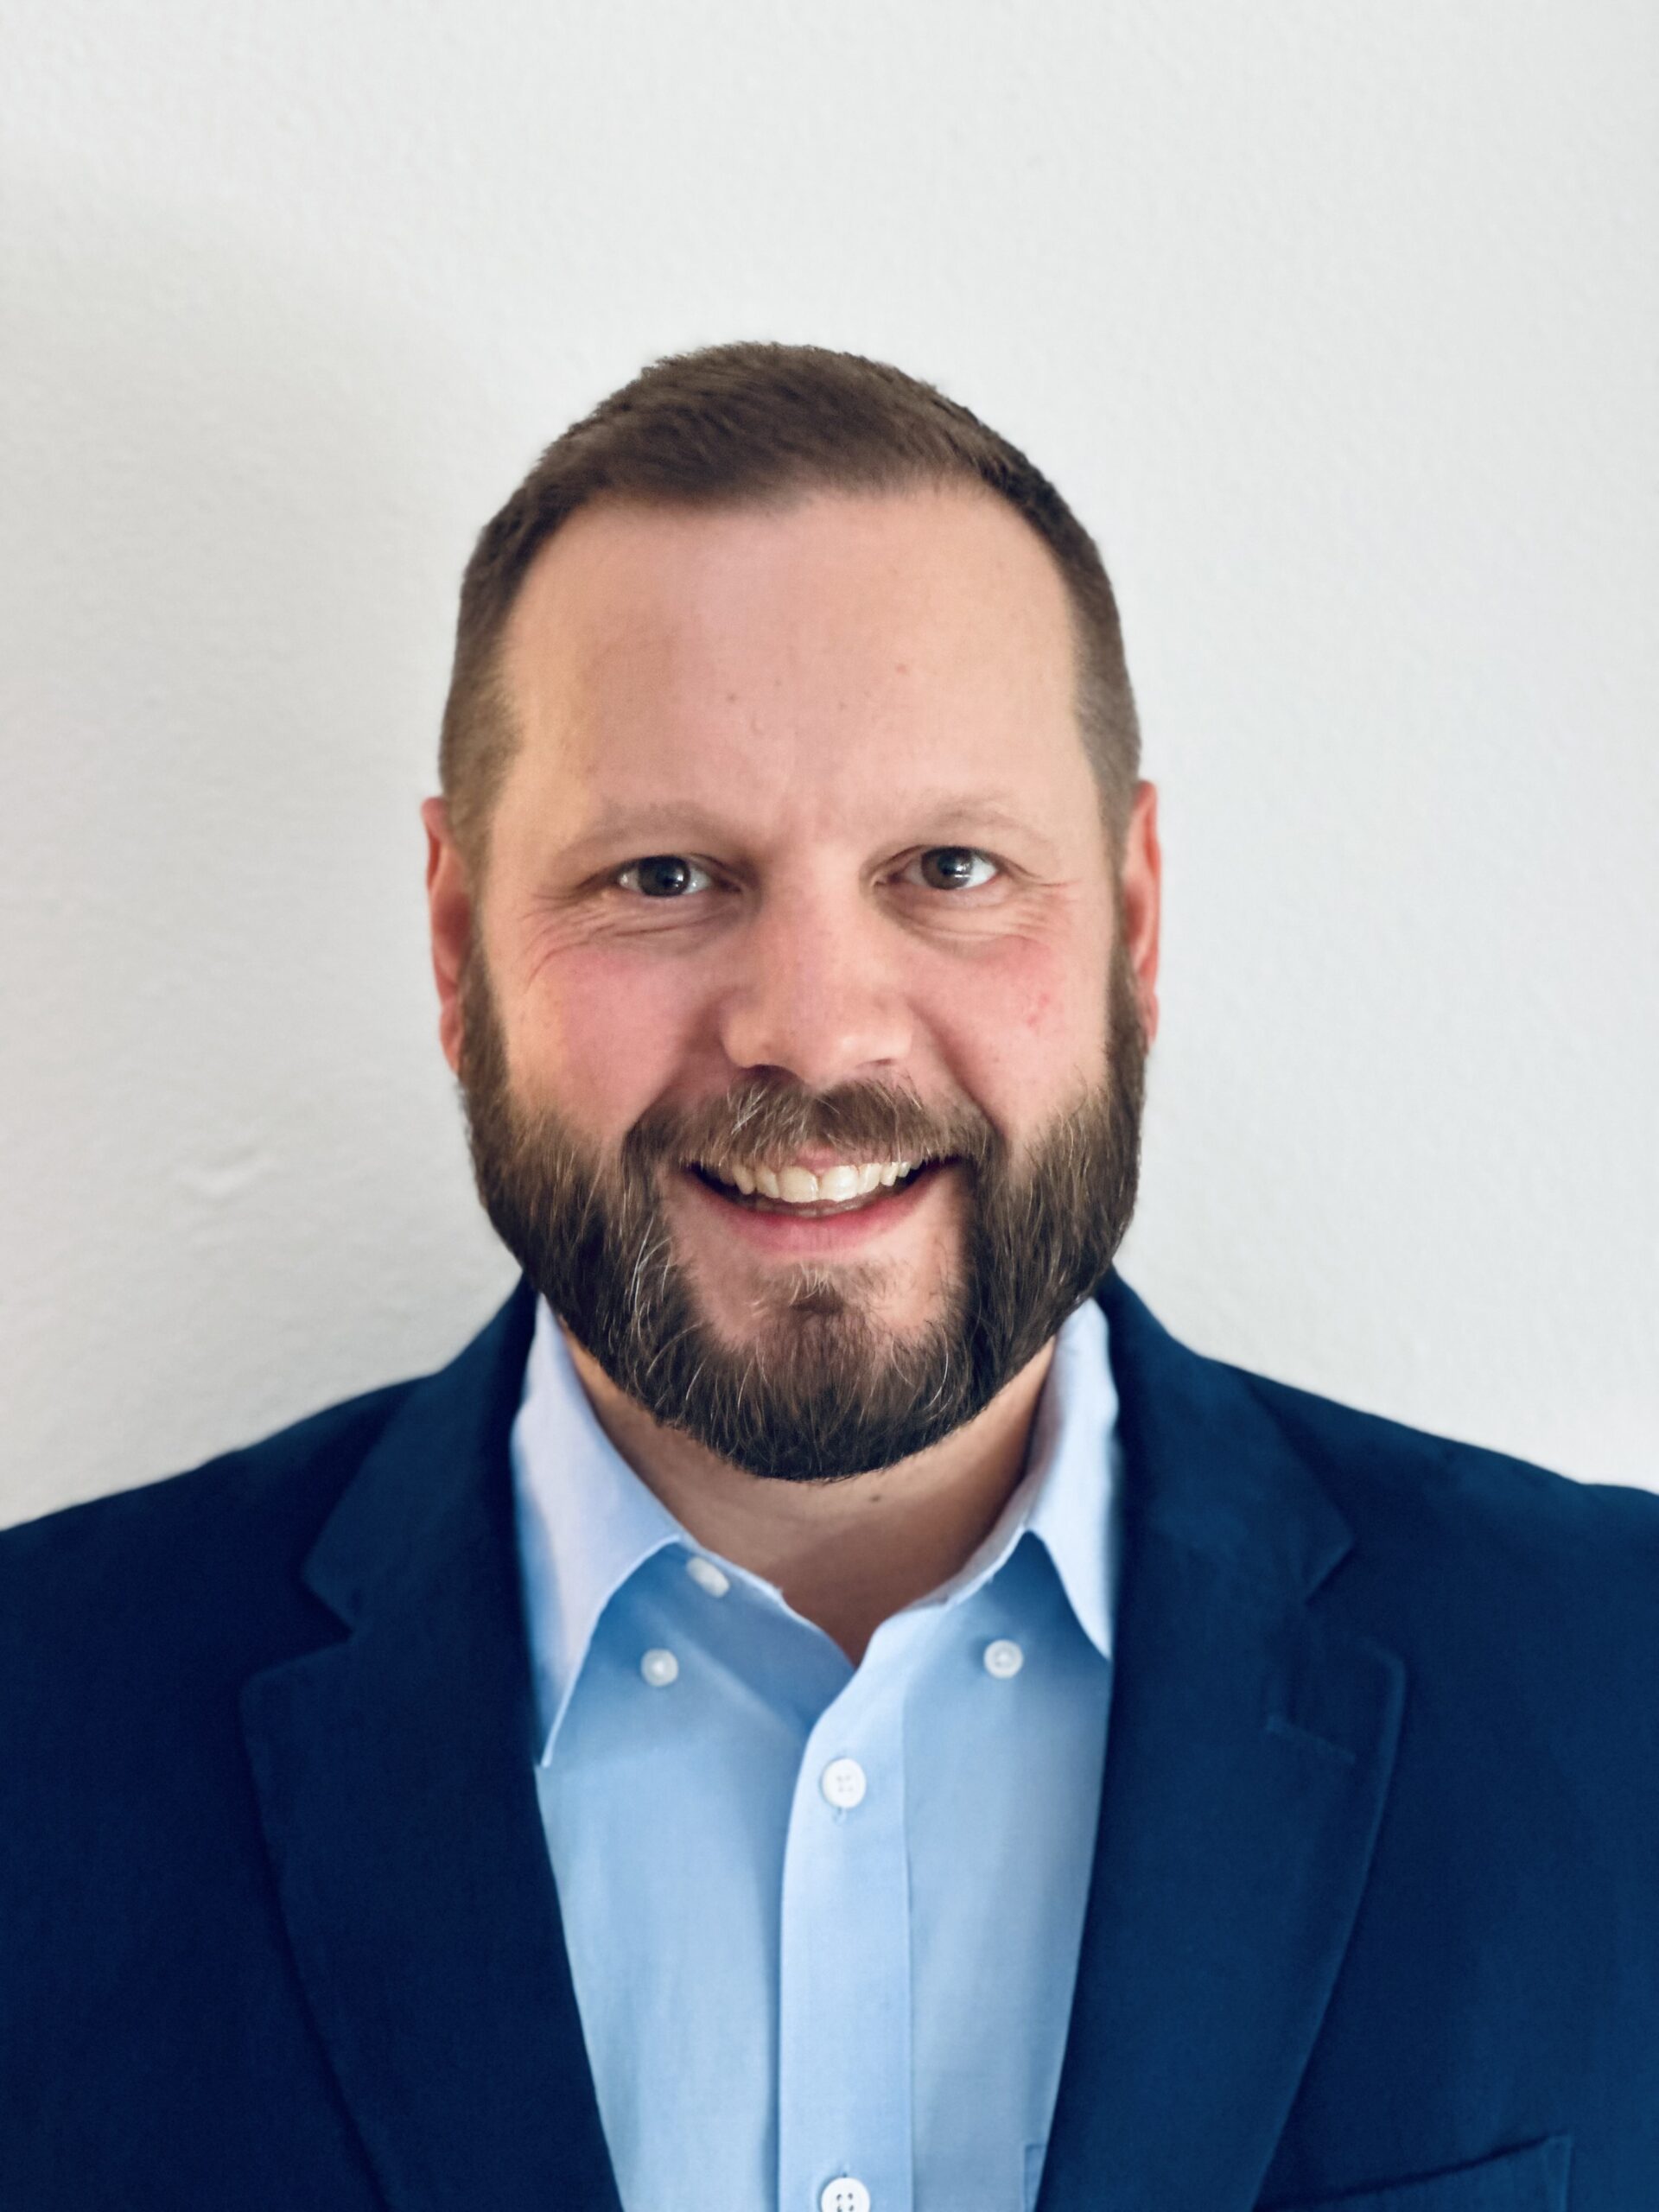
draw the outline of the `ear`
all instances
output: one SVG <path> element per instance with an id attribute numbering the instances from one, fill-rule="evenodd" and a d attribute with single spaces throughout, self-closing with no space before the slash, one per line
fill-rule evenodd
<path id="1" fill-rule="evenodd" d="M 1147 1046 L 1154 1040 L 1159 1023 L 1158 983 L 1161 899 L 1161 854 L 1157 825 L 1157 791 L 1153 783 L 1139 782 L 1124 842 L 1122 906 L 1125 939 Z"/>
<path id="2" fill-rule="evenodd" d="M 473 897 L 467 873 L 451 828 L 446 803 L 440 797 L 424 800 L 420 810 L 428 844 L 426 878 L 433 968 L 440 1006 L 439 1035 L 442 1048 L 451 1071 L 459 1074 L 461 1033 L 460 980 L 471 941 L 474 921 Z"/>

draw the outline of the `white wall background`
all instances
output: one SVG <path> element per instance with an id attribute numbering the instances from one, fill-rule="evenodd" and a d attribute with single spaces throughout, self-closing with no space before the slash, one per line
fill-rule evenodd
<path id="1" fill-rule="evenodd" d="M 426 971 L 417 801 L 430 787 L 457 576 L 474 533 L 549 436 L 649 356 L 736 334 L 807 339 L 877 353 L 935 378 L 1029 448 L 1098 532 L 1118 584 L 1165 816 L 1170 890 L 1165 1033 L 1154 1066 L 1144 1200 L 1124 1272 L 1198 1345 L 1378 1410 L 1599 1478 L 1659 1485 L 1658 413 L 1659 18 L 1648 0 L 1092 0 L 1037 10 L 990 0 L 772 1 L 373 0 L 10 0 L 0 91 L 3 168 L 0 967 L 0 1520 L 162 1474 L 356 1390 L 447 1358 L 512 1280 L 474 1199 Z"/>

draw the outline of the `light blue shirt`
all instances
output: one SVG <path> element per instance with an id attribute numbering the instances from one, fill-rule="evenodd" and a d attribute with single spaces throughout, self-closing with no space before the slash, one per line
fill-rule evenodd
<path id="1" fill-rule="evenodd" d="M 1055 2100 L 1091 1860 L 1107 1726 L 1114 1576 L 1116 1408 L 1102 1311 L 1089 1301 L 1060 1330 L 1022 1478 L 992 1532 L 956 1577 L 881 1624 L 858 1667 L 760 1577 L 701 1549 L 603 1436 L 545 1302 L 540 1305 L 512 1449 L 540 1729 L 539 1799 L 598 2102 L 625 2212 L 1021 2212 L 1033 2205 Z"/>

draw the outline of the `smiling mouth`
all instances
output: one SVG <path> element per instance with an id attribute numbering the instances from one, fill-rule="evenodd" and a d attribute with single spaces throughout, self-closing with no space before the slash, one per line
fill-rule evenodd
<path id="1" fill-rule="evenodd" d="M 775 1168 L 768 1165 L 739 1161 L 724 1166 L 692 1161 L 686 1169 L 724 1199 L 747 1211 L 810 1218 L 849 1212 L 879 1205 L 883 1199 L 907 1189 L 943 1166 L 944 1161 L 873 1160 L 842 1162 L 816 1171 L 791 1164 Z"/>

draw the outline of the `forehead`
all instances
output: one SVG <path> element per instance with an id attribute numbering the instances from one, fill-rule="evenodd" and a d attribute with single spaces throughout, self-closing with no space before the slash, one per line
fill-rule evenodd
<path id="1" fill-rule="evenodd" d="M 874 495 L 815 494 L 780 505 L 685 510 L 600 502 L 577 514 L 544 546 L 528 574 L 507 627 L 503 671 L 523 741 L 514 780 L 537 785 L 556 775 L 563 806 L 579 809 L 583 792 L 619 798 L 716 781 L 780 797 L 846 779 L 940 785 L 1028 781 L 1051 752 L 1074 768 L 1084 760 L 1075 712 L 1076 657 L 1070 602 L 1058 569 L 1041 540 L 1006 503 L 976 489 L 951 486 Z"/>

